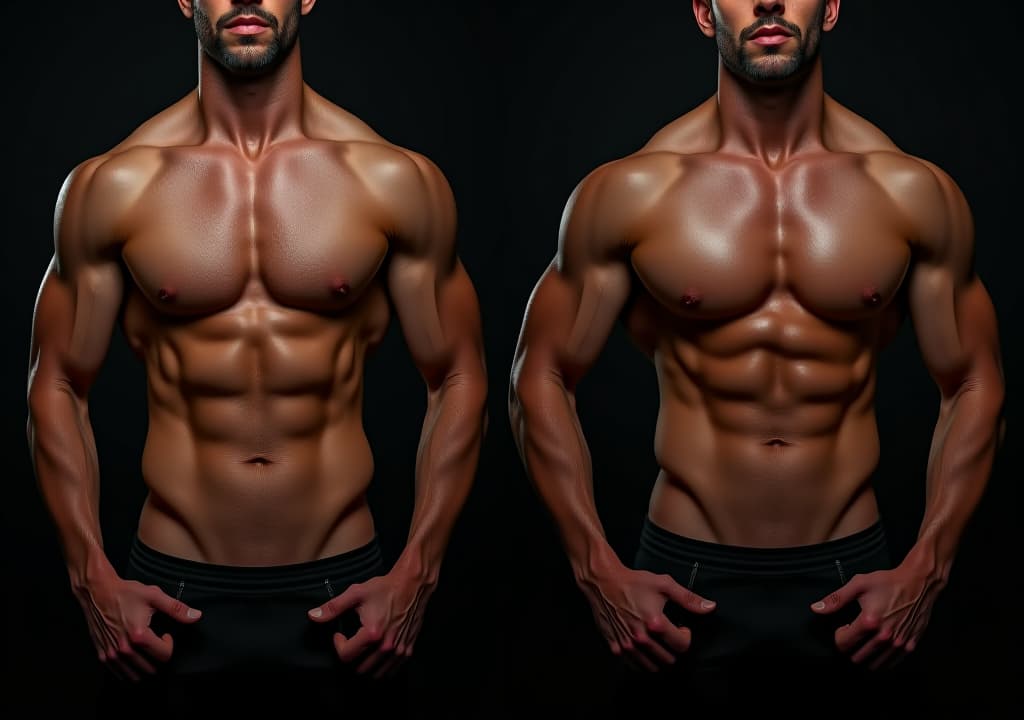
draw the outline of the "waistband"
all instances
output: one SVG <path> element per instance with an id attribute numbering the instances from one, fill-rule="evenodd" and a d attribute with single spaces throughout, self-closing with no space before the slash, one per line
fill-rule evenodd
<path id="1" fill-rule="evenodd" d="M 888 552 L 884 531 L 880 522 L 850 535 L 816 544 L 796 546 L 763 548 L 720 544 L 678 535 L 656 525 L 647 517 L 641 530 L 640 549 L 671 562 L 698 562 L 709 567 L 747 573 L 796 573 L 814 570 L 836 562 L 853 562 L 875 554 Z"/>
<path id="2" fill-rule="evenodd" d="M 242 566 L 211 564 L 168 555 L 146 545 L 136 536 L 129 551 L 128 562 L 145 575 L 160 581 L 175 583 L 185 580 L 193 587 L 210 590 L 249 593 L 286 592 L 322 585 L 326 579 L 339 581 L 343 584 L 362 581 L 373 575 L 383 563 L 379 542 L 376 536 L 365 545 L 334 556 L 299 563 L 268 566 Z"/>

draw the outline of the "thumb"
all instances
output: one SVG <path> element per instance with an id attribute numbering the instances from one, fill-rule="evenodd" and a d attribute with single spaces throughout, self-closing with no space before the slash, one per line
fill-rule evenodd
<path id="1" fill-rule="evenodd" d="M 200 610 L 190 607 L 180 600 L 171 597 L 165 593 L 158 587 L 152 586 L 148 599 L 153 607 L 179 622 L 188 623 L 195 623 L 202 615 Z"/>
<path id="2" fill-rule="evenodd" d="M 324 622 L 333 620 L 348 610 L 360 604 L 363 600 L 363 585 L 355 584 L 350 586 L 338 596 L 323 604 L 308 611 L 309 618 L 317 622 Z"/>
<path id="3" fill-rule="evenodd" d="M 674 602 L 693 613 L 704 614 L 710 613 L 715 607 L 716 603 L 697 594 L 679 584 L 670 575 L 663 575 L 660 581 L 661 585 L 660 590 Z"/>
<path id="4" fill-rule="evenodd" d="M 863 585 L 861 576 L 856 576 L 847 583 L 824 598 L 812 604 L 810 609 L 819 614 L 829 614 L 836 611 L 845 606 L 863 592 Z"/>

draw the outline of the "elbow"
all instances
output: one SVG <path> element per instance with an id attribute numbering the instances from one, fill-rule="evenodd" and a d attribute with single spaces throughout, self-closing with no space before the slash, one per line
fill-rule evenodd
<path id="1" fill-rule="evenodd" d="M 486 373 L 483 368 L 475 368 L 469 369 L 464 368 L 447 372 L 440 381 L 433 386 L 428 382 L 428 397 L 437 403 L 446 402 L 456 402 L 463 410 L 466 415 L 479 419 L 481 427 L 485 427 L 487 422 L 487 405 L 488 385 Z"/>
<path id="2" fill-rule="evenodd" d="M 513 372 L 509 385 L 507 409 L 510 422 L 514 428 L 518 428 L 524 417 L 527 407 L 536 396 L 536 389 L 531 379 L 521 372 Z"/>
<path id="3" fill-rule="evenodd" d="M 987 425 L 996 439 L 997 444 L 1001 446 L 1006 424 L 1004 413 L 1006 398 L 1006 388 L 1002 373 L 994 369 L 990 372 L 971 373 L 943 387 L 941 414 L 951 417 L 955 414 L 966 413 L 977 422 Z"/>
<path id="4" fill-rule="evenodd" d="M 508 418 L 513 427 L 517 425 L 517 420 L 520 416 L 521 412 L 519 390 L 516 377 L 514 373 L 509 383 L 507 401 L 507 410 Z"/>
<path id="5" fill-rule="evenodd" d="M 87 412 L 87 390 L 80 386 L 76 386 L 68 377 L 46 378 L 36 375 L 30 381 L 27 397 L 27 408 L 26 427 L 30 437 L 34 428 L 46 423 L 46 419 L 59 411 L 60 404 L 70 399 L 73 405 L 79 408 L 79 412 Z"/>
<path id="6" fill-rule="evenodd" d="M 531 415 L 550 403 L 553 394 L 564 394 L 568 392 L 558 373 L 550 372 L 528 372 L 524 371 L 515 374 L 510 382 L 508 408 L 510 420 L 514 427 L 526 420 Z"/>

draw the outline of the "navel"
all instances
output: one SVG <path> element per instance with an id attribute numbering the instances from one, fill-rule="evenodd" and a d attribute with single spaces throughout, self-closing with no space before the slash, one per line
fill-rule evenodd
<path id="1" fill-rule="evenodd" d="M 861 298 L 864 305 L 868 307 L 876 307 L 881 304 L 882 297 L 878 290 L 873 286 L 865 287 L 861 294 Z"/>

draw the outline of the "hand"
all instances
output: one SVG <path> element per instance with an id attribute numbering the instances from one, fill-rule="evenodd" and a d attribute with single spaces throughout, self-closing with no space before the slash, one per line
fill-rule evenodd
<path id="1" fill-rule="evenodd" d="M 94 579 L 76 589 L 75 594 L 84 611 L 89 631 L 100 660 L 116 674 L 135 682 L 140 680 L 140 673 L 154 674 L 156 669 L 153 663 L 165 663 L 170 659 L 173 649 L 173 638 L 168 632 L 159 638 L 150 628 L 150 621 L 155 611 L 161 611 L 178 622 L 193 623 L 201 617 L 201 612 L 166 594 L 157 586 L 122 580 L 111 567 Z"/>
<path id="2" fill-rule="evenodd" d="M 309 611 L 310 618 L 321 623 L 334 620 L 350 609 L 355 608 L 361 623 L 360 628 L 350 639 L 339 632 L 334 633 L 334 643 L 338 656 L 343 662 L 351 663 L 362 657 L 356 671 L 360 674 L 372 673 L 373 678 L 381 678 L 391 673 L 412 655 L 414 644 L 420 630 L 426 602 L 433 589 L 433 584 L 417 580 L 414 575 L 395 569 L 389 573 L 349 587 L 339 595 L 322 605 Z"/>
<path id="3" fill-rule="evenodd" d="M 677 583 L 669 575 L 633 570 L 620 565 L 607 572 L 580 582 L 581 587 L 591 604 L 597 623 L 613 654 L 653 672 L 658 671 L 661 664 L 670 665 L 676 661 L 675 653 L 687 652 L 691 642 L 691 633 L 688 628 L 675 626 L 664 614 L 665 604 L 669 599 L 693 613 L 706 614 L 714 609 L 715 603 L 692 592 Z"/>
<path id="4" fill-rule="evenodd" d="M 845 654 L 850 654 L 853 662 L 858 664 L 870 660 L 871 670 L 893 666 L 915 649 L 928 623 L 935 598 L 944 583 L 910 563 L 904 563 L 894 569 L 855 575 L 845 585 L 822 600 L 811 605 L 812 610 L 820 614 L 831 614 L 856 599 L 862 610 L 853 622 L 836 629 L 835 639 L 838 649 Z"/>

